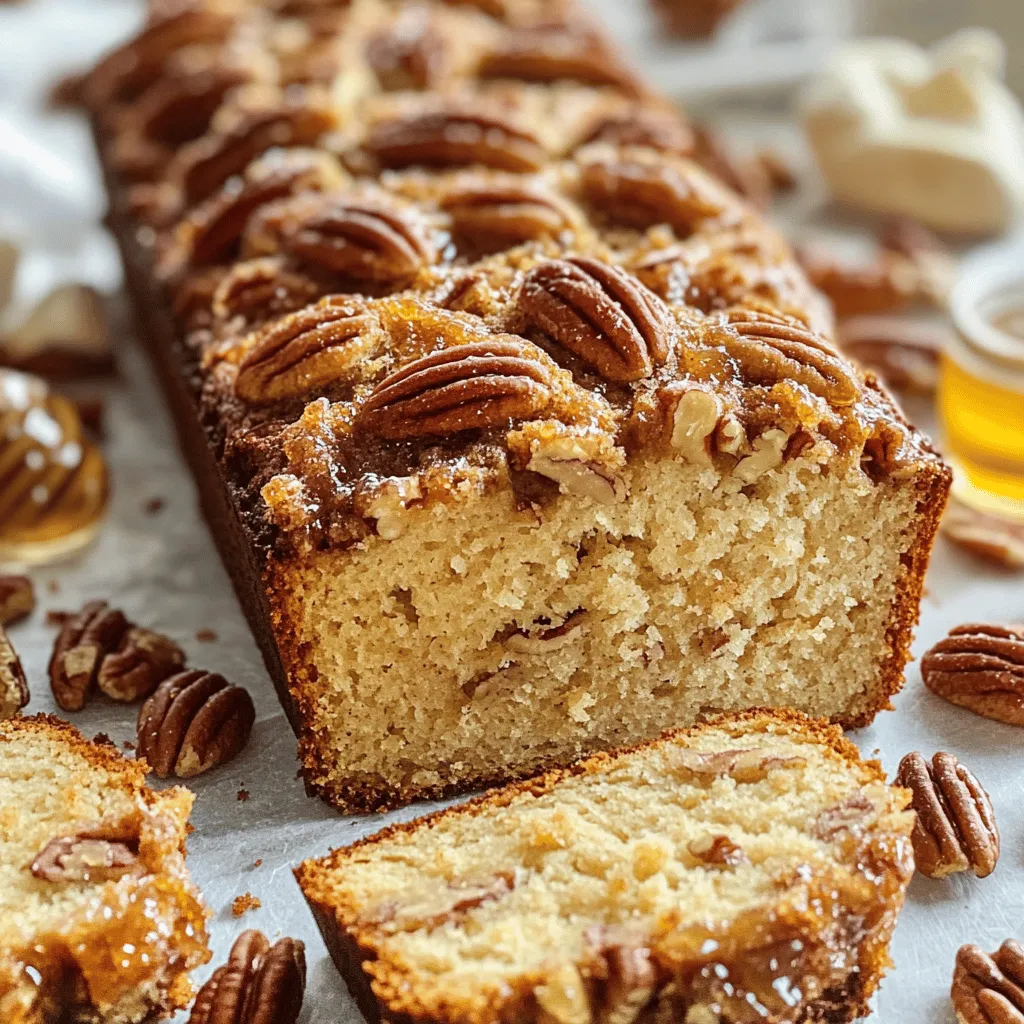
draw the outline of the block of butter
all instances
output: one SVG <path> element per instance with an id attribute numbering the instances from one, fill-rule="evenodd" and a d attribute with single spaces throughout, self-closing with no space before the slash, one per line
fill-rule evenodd
<path id="1" fill-rule="evenodd" d="M 1000 38 L 986 29 L 966 29 L 927 50 L 899 39 L 871 39 L 854 42 L 839 51 L 824 74 L 806 88 L 801 98 L 801 116 L 812 147 L 834 197 L 846 205 L 873 212 L 909 216 L 939 231 L 982 236 L 1006 231 L 1024 206 L 1024 111 L 1003 81 L 1005 50 Z"/>

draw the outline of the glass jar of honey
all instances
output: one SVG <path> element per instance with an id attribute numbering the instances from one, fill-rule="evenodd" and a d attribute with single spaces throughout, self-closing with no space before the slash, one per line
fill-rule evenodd
<path id="1" fill-rule="evenodd" d="M 985 511 L 1024 520 L 1024 249 L 1019 248 L 983 260 L 961 278 L 953 292 L 951 306 L 955 330 L 942 357 L 938 393 L 938 405 L 945 438 L 944 452 L 955 471 L 954 494 L 963 501 Z"/>

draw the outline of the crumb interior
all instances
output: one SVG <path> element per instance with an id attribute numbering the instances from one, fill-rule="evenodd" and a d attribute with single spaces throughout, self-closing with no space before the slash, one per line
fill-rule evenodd
<path id="1" fill-rule="evenodd" d="M 542 512 L 518 509 L 509 488 L 473 500 L 406 512 L 403 534 L 392 541 L 372 537 L 362 548 L 314 557 L 289 579 L 297 608 L 293 672 L 317 742 L 311 780 L 331 793 L 355 779 L 399 793 L 520 775 L 594 751 L 635 743 L 692 722 L 704 711 L 789 705 L 815 716 L 850 719 L 877 707 L 896 589 L 917 530 L 913 489 L 871 480 L 857 467 L 823 466 L 810 455 L 792 460 L 751 484 L 676 460 L 639 459 L 627 468 L 628 501 L 612 505 L 563 494 Z"/>

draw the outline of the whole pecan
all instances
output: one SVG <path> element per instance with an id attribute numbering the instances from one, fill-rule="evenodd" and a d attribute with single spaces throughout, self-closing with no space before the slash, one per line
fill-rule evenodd
<path id="1" fill-rule="evenodd" d="M 98 688 L 107 696 L 117 701 L 130 703 L 148 696 L 159 684 L 170 676 L 181 671 L 185 664 L 185 656 L 180 647 L 165 635 L 132 625 L 124 634 L 117 649 L 103 656 L 97 676 Z"/>
<path id="2" fill-rule="evenodd" d="M 100 821 L 82 825 L 74 834 L 55 837 L 46 843 L 33 860 L 30 869 L 34 877 L 51 882 L 104 882 L 118 879 L 128 874 L 142 875 L 145 869 L 138 856 L 138 833 L 137 822 L 127 819 L 122 822 Z"/>
<path id="3" fill-rule="evenodd" d="M 30 695 L 25 675 L 19 658 L 2 625 L 0 625 L 0 719 L 12 716 L 29 702 Z"/>
<path id="4" fill-rule="evenodd" d="M 567 260 L 554 260 L 537 265 L 525 277 L 519 303 L 529 322 L 594 368 L 607 380 L 625 382 L 643 379 L 667 359 L 672 337 L 671 318 L 662 301 L 639 281 L 620 269 L 590 258 L 578 257 Z"/>
<path id="5" fill-rule="evenodd" d="M 250 930 L 242 933 L 234 943 L 227 963 L 217 968 L 198 993 L 189 1018 L 190 1024 L 296 1024 L 304 997 L 306 977 L 304 945 L 299 939 L 283 938 L 272 946 L 260 931 Z"/>
<path id="6" fill-rule="evenodd" d="M 837 340 L 842 351 L 862 366 L 876 371 L 888 385 L 899 391 L 927 395 L 934 393 L 937 382 L 939 358 L 948 332 L 900 316 L 878 316 L 849 317 L 838 325 Z"/>
<path id="7" fill-rule="evenodd" d="M 252 346 L 240 363 L 235 383 L 235 394 L 250 405 L 263 406 L 279 401 L 300 398 L 333 384 L 348 382 L 355 378 L 360 366 L 373 356 L 382 344 L 382 336 L 376 320 L 359 300 L 344 300 L 339 297 L 327 297 L 316 304 L 272 322 L 256 332 Z"/>
<path id="8" fill-rule="evenodd" d="M 931 648 L 921 660 L 922 677 L 927 687 L 946 700 L 982 716 L 1011 725 L 1024 726 L 1024 626 L 1007 627 L 991 624 L 965 624 L 950 631 L 949 635 Z"/>
<path id="9" fill-rule="evenodd" d="M 987 793 L 973 774 L 952 755 L 942 752 L 935 753 L 931 765 L 919 752 L 911 752 L 902 759 L 895 780 L 896 784 L 910 789 L 913 794 L 912 806 L 917 815 L 912 837 L 917 869 L 930 878 L 941 878 L 952 873 L 970 870 L 980 879 L 994 871 L 999 854 L 1000 842 L 992 805 Z"/>
<path id="10" fill-rule="evenodd" d="M 255 709 L 251 698 L 244 688 L 229 684 L 221 675 L 194 669 L 166 679 L 142 706 L 137 723 L 138 743 L 137 752 L 160 778 L 166 778 L 173 774 L 188 779 L 234 758 L 245 746 L 255 720 Z"/>
<path id="11" fill-rule="evenodd" d="M 941 523 L 941 531 L 945 538 L 980 559 L 1000 568 L 1017 571 L 1024 570 L 1024 523 L 984 512 L 954 498 L 950 499 Z"/>
<path id="12" fill-rule="evenodd" d="M 104 600 L 87 602 L 80 612 L 64 622 L 55 642 L 48 669 L 51 686 L 55 699 L 62 710 L 70 712 L 81 710 L 94 686 L 104 657 L 117 649 L 129 627 L 128 621 L 120 610 L 111 609 Z"/>
<path id="13" fill-rule="evenodd" d="M 31 578 L 22 575 L 0 574 L 0 626 L 13 625 L 29 616 L 35 607 L 35 597 Z"/>
<path id="14" fill-rule="evenodd" d="M 421 228 L 399 209 L 368 201 L 335 199 L 297 222 L 283 239 L 285 249 L 302 259 L 324 267 L 347 278 L 381 284 L 397 285 L 412 278 L 421 268 L 435 262 L 436 254 Z"/>
<path id="15" fill-rule="evenodd" d="M 520 172 L 537 170 L 545 163 L 547 154 L 536 136 L 499 114 L 489 112 L 453 109 L 448 111 L 428 111 L 378 123 L 370 132 L 364 146 L 385 166 L 402 167 L 419 164 L 449 166 L 477 164 L 494 168 Z"/>
<path id="16" fill-rule="evenodd" d="M 1006 940 L 995 954 L 989 955 L 973 944 L 963 946 L 958 950 L 950 996 L 960 1024 L 1024 1024 L 1024 949 L 1016 940 Z"/>
<path id="17" fill-rule="evenodd" d="M 630 107 L 620 113 L 605 114 L 590 126 L 586 136 L 581 144 L 600 142 L 618 146 L 641 146 L 666 152 L 684 155 L 692 151 L 695 142 L 693 130 L 676 111 L 670 109 L 660 110 L 643 104 Z"/>
<path id="18" fill-rule="evenodd" d="M 726 321 L 733 330 L 720 336 L 722 345 L 735 361 L 744 377 L 749 381 L 769 385 L 787 379 L 796 381 L 834 406 L 850 406 L 860 396 L 860 385 L 855 375 L 825 340 L 791 318 L 782 316 L 766 309 L 731 309 L 726 315 Z"/>
<path id="19" fill-rule="evenodd" d="M 459 240 L 466 240 L 480 252 L 496 251 L 515 244 L 557 236 L 572 227 L 578 218 L 563 200 L 535 186 L 512 184 L 480 185 L 456 188 L 443 197 L 440 205 L 451 217 L 453 231 Z"/>
<path id="20" fill-rule="evenodd" d="M 422 91 L 436 88 L 448 72 L 452 56 L 449 38 L 441 29 L 435 14 L 427 7 L 420 5 L 409 5 L 399 9 L 391 23 L 369 39 L 366 48 L 366 58 L 382 87 L 387 91 L 410 90 Z"/>
<path id="21" fill-rule="evenodd" d="M 267 257 L 238 262 L 216 283 L 210 302 L 210 309 L 216 319 L 223 321 L 238 317 L 251 324 L 298 310 L 315 300 L 324 290 L 313 279 L 284 268 L 279 258 Z"/>
<path id="22" fill-rule="evenodd" d="M 376 386 L 359 411 L 359 422 L 373 433 L 389 440 L 507 425 L 510 420 L 537 417 L 547 409 L 553 398 L 554 378 L 539 349 L 524 340 L 507 335 L 484 341 L 452 346 L 420 358 L 389 375 Z"/>

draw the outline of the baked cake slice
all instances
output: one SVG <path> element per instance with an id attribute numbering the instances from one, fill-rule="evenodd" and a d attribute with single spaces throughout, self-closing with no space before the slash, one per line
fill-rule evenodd
<path id="1" fill-rule="evenodd" d="M 0 1018 L 11 1024 L 135 1024 L 165 1017 L 188 1004 L 192 992 L 187 972 L 210 959 L 206 943 L 206 912 L 184 864 L 184 844 L 193 795 L 182 787 L 155 792 L 146 787 L 144 765 L 122 757 L 112 745 L 86 741 L 76 729 L 54 717 L 40 716 L 0 721 Z"/>
<path id="2" fill-rule="evenodd" d="M 752 712 L 718 718 L 627 751 L 595 756 L 575 766 L 492 792 L 477 800 L 398 826 L 298 867 L 297 877 L 339 969 L 368 1019 L 471 1024 L 512 1020 L 548 1024 L 631 1024 L 635 1020 L 697 1024 L 849 1022 L 860 1016 L 889 963 L 888 946 L 913 868 L 908 791 L 888 786 L 877 762 L 863 762 L 838 728 L 791 712 Z"/>

